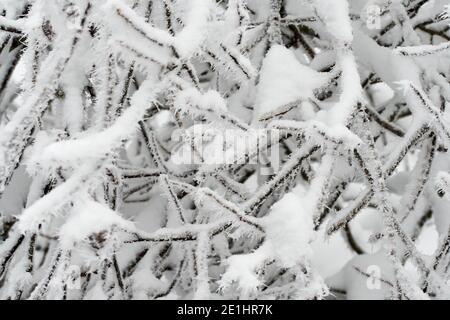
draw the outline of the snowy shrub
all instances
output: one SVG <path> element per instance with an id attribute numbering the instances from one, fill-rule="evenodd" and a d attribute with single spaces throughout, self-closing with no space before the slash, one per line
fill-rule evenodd
<path id="1" fill-rule="evenodd" d="M 0 0 L 0 299 L 450 299 L 450 105 L 450 23 L 447 0 Z"/>

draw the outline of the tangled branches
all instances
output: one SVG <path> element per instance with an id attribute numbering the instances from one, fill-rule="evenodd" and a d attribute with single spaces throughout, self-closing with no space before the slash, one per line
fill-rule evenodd
<path id="1" fill-rule="evenodd" d="M 447 106 L 450 96 L 450 36 L 444 1 L 324 0 L 191 0 L 76 0 L 8 0 L 0 4 L 0 276 L 0 297 L 4 299 L 127 299 L 226 298 L 319 299 L 342 293 L 349 298 L 371 298 L 396 299 L 449 298 L 450 222 L 448 215 L 450 131 Z M 352 251 L 342 270 L 328 279 L 319 265 L 317 243 L 342 239 Z M 418 241 L 433 225 L 439 234 L 433 253 L 424 253 Z M 372 278 L 372 266 L 380 269 L 378 291 L 363 290 L 357 283 Z M 361 234 L 361 221 L 370 214 L 377 222 Z M 367 16 L 373 6 L 379 9 L 379 16 Z"/>

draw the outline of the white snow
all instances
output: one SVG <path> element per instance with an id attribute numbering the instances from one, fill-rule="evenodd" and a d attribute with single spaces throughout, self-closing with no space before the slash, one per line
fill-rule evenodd
<path id="1" fill-rule="evenodd" d="M 282 46 L 274 45 L 270 50 L 264 59 L 261 71 L 260 81 L 258 85 L 256 104 L 256 111 L 254 115 L 256 121 L 264 114 L 274 111 L 278 108 L 290 103 L 298 101 L 303 102 L 314 97 L 314 90 L 320 87 L 326 83 L 328 79 L 326 75 L 323 75 L 307 66 L 300 63 L 291 51 Z"/>
<path id="2" fill-rule="evenodd" d="M 2 0 L 0 8 L 0 299 L 384 299 L 450 299 L 448 276 L 450 215 L 450 56 L 448 0 L 421 1 L 347 0 L 151 0 L 108 0 L 88 1 Z M 380 27 L 373 26 L 370 9 L 381 10 Z"/>
<path id="3" fill-rule="evenodd" d="M 130 231 L 134 229 L 133 223 L 122 218 L 118 213 L 113 211 L 105 205 L 88 198 L 81 198 L 74 206 L 70 215 L 66 222 L 61 228 L 59 232 L 60 247 L 68 249 L 72 248 L 77 242 L 85 240 L 91 235 L 109 230 L 113 227 L 122 228 Z"/>
<path id="4" fill-rule="evenodd" d="M 311 241 L 314 240 L 313 222 L 311 212 L 308 212 L 309 207 L 305 199 L 300 197 L 293 193 L 287 193 L 276 203 L 272 207 L 268 216 L 263 219 L 263 223 L 266 231 L 266 245 L 274 257 L 279 260 L 284 267 L 289 268 L 301 263 L 306 259 L 310 258 L 313 252 L 310 246 Z"/>

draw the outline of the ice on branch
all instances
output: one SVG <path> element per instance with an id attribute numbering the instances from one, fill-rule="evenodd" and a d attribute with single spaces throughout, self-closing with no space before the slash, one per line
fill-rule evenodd
<path id="1" fill-rule="evenodd" d="M 448 210 L 450 203 L 450 57 L 449 0 L 220 0 L 1 0 L 0 5 L 0 299 L 22 300 L 147 299 L 397 299 L 450 299 L 450 220 Z"/>
<path id="2" fill-rule="evenodd" d="M 109 230 L 113 228 L 130 230 L 131 232 L 134 228 L 132 222 L 121 217 L 105 205 L 88 198 L 81 198 L 74 206 L 70 215 L 65 224 L 61 226 L 59 233 L 60 245 L 63 249 L 70 249 L 80 241 L 86 241 L 91 235 Z"/>

